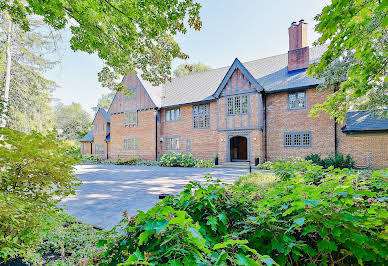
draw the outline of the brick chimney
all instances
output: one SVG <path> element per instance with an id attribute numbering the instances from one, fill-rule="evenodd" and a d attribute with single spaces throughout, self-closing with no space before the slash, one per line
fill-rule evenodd
<path id="1" fill-rule="evenodd" d="M 288 62 L 288 71 L 290 71 L 308 68 L 309 66 L 309 48 L 307 45 L 307 22 L 306 24 L 303 19 L 298 22 L 300 23 L 292 22 L 292 23 L 288 30 L 289 34 L 289 41 Z"/>

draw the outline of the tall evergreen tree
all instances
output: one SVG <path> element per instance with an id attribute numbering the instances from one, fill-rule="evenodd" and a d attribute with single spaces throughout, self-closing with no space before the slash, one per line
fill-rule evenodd
<path id="1" fill-rule="evenodd" d="M 31 30 L 26 32 L 17 25 L 10 22 L 6 14 L 0 15 L 0 74 L 2 77 L 0 81 L 0 88 L 5 107 L 8 114 L 8 119 L 2 121 L 2 126 L 6 126 L 10 128 L 25 132 L 36 130 L 43 132 L 53 127 L 53 114 L 51 106 L 51 93 L 56 86 L 54 82 L 49 80 L 44 77 L 44 72 L 54 65 L 54 61 L 50 59 L 55 51 L 58 34 L 53 34 L 47 26 L 41 20 L 30 19 Z"/>

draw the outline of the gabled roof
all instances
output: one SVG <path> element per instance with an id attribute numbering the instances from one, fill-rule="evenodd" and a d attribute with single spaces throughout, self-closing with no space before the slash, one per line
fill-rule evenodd
<path id="1" fill-rule="evenodd" d="M 388 118 L 383 119 L 376 116 L 371 113 L 371 111 L 351 111 L 346 114 L 346 125 L 342 129 L 343 132 L 350 132 L 371 131 L 388 131 Z"/>
<path id="2" fill-rule="evenodd" d="M 93 120 L 93 124 L 94 123 L 96 118 L 97 118 L 97 117 L 100 112 L 103 117 L 105 121 L 105 122 L 110 123 L 110 115 L 106 112 L 104 108 L 100 107 L 99 108 L 97 111 Z"/>
<path id="3" fill-rule="evenodd" d="M 213 100 L 217 90 L 227 74 L 230 67 L 224 67 L 195 73 L 189 75 L 173 79 L 158 87 L 157 90 L 161 90 L 161 107 L 165 107 L 190 103 Z M 288 53 L 278 55 L 242 63 L 240 63 L 264 89 L 267 92 L 271 92 L 287 90 L 302 87 L 314 86 L 322 81 L 308 77 L 304 70 L 288 72 L 287 68 L 288 64 Z M 328 46 L 318 46 L 316 47 L 311 47 L 309 52 L 310 58 L 310 64 L 318 61 Z"/>
<path id="4" fill-rule="evenodd" d="M 219 96 L 230 78 L 233 74 L 236 69 L 239 69 L 244 75 L 251 83 L 256 89 L 257 91 L 261 91 L 264 89 L 263 88 L 240 61 L 236 58 L 221 82 L 216 91 L 214 94 L 215 97 L 219 97 Z"/>
<path id="5" fill-rule="evenodd" d="M 91 130 L 79 141 L 84 142 L 92 142 L 94 140 L 93 133 L 93 129 Z"/>

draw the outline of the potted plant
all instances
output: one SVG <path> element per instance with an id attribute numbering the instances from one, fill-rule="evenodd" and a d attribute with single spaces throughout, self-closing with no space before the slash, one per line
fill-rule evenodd
<path id="1" fill-rule="evenodd" d="M 259 163 L 259 156 L 257 153 L 255 156 L 255 165 L 256 167 Z"/>
<path id="2" fill-rule="evenodd" d="M 218 165 L 219 161 L 219 155 L 217 152 L 214 157 L 214 164 L 217 165 Z"/>

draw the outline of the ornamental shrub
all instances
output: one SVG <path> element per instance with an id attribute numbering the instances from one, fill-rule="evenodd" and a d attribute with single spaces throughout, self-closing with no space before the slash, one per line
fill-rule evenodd
<path id="1" fill-rule="evenodd" d="M 54 131 L 46 135 L 36 132 L 28 134 L 5 128 L 0 128 L 0 133 L 2 137 L 0 142 L 0 257 L 5 260 L 17 256 L 29 259 L 35 258 L 34 252 L 43 231 L 49 227 L 46 220 L 53 220 L 57 212 L 56 203 L 64 197 L 75 193 L 74 186 L 79 183 L 74 174 L 74 165 L 78 162 L 68 151 L 67 145 L 57 139 Z"/>
<path id="2" fill-rule="evenodd" d="M 211 168 L 215 166 L 214 161 L 215 160 L 206 160 L 198 159 L 197 158 L 196 163 L 194 167 L 199 168 Z"/>
<path id="3" fill-rule="evenodd" d="M 307 161 L 311 161 L 315 164 L 319 165 L 325 168 L 330 168 L 328 167 L 332 166 L 335 168 L 345 169 L 344 168 L 350 169 L 354 168 L 355 164 L 355 163 L 350 154 L 348 154 L 345 158 L 344 155 L 340 153 L 336 153 L 336 154 L 330 156 L 326 158 L 322 159 L 321 158 L 319 154 L 312 154 L 305 157 L 306 162 Z"/>
<path id="4" fill-rule="evenodd" d="M 272 170 L 273 163 L 270 161 L 266 161 L 268 162 L 265 162 L 256 166 L 257 169 L 268 170 Z"/>
<path id="5" fill-rule="evenodd" d="M 139 212 L 136 217 L 127 218 L 105 235 L 98 245 L 104 251 L 94 256 L 94 261 L 103 265 L 115 265 L 120 263 L 133 264 L 210 265 L 300 265 L 356 265 L 384 265 L 388 257 L 386 223 L 387 219 L 388 170 L 369 173 L 330 168 L 326 169 L 308 162 L 300 160 L 296 162 L 278 162 L 274 164 L 279 170 L 279 180 L 274 179 L 269 186 L 261 186 L 257 188 L 249 182 L 242 186 L 241 182 L 250 178 L 240 179 L 239 185 L 231 186 L 210 179 L 204 184 L 190 182 L 180 194 L 167 197 L 147 212 Z"/>
<path id="6" fill-rule="evenodd" d="M 132 157 L 130 158 L 120 158 L 115 161 L 114 160 L 114 164 L 119 165 L 137 165 L 141 160 L 142 162 L 142 159 L 138 157 Z"/>
<path id="7" fill-rule="evenodd" d="M 172 152 L 165 154 L 160 158 L 160 162 L 161 166 L 176 167 L 193 167 L 195 166 L 197 161 L 192 154 L 188 153 L 181 153 Z"/>

